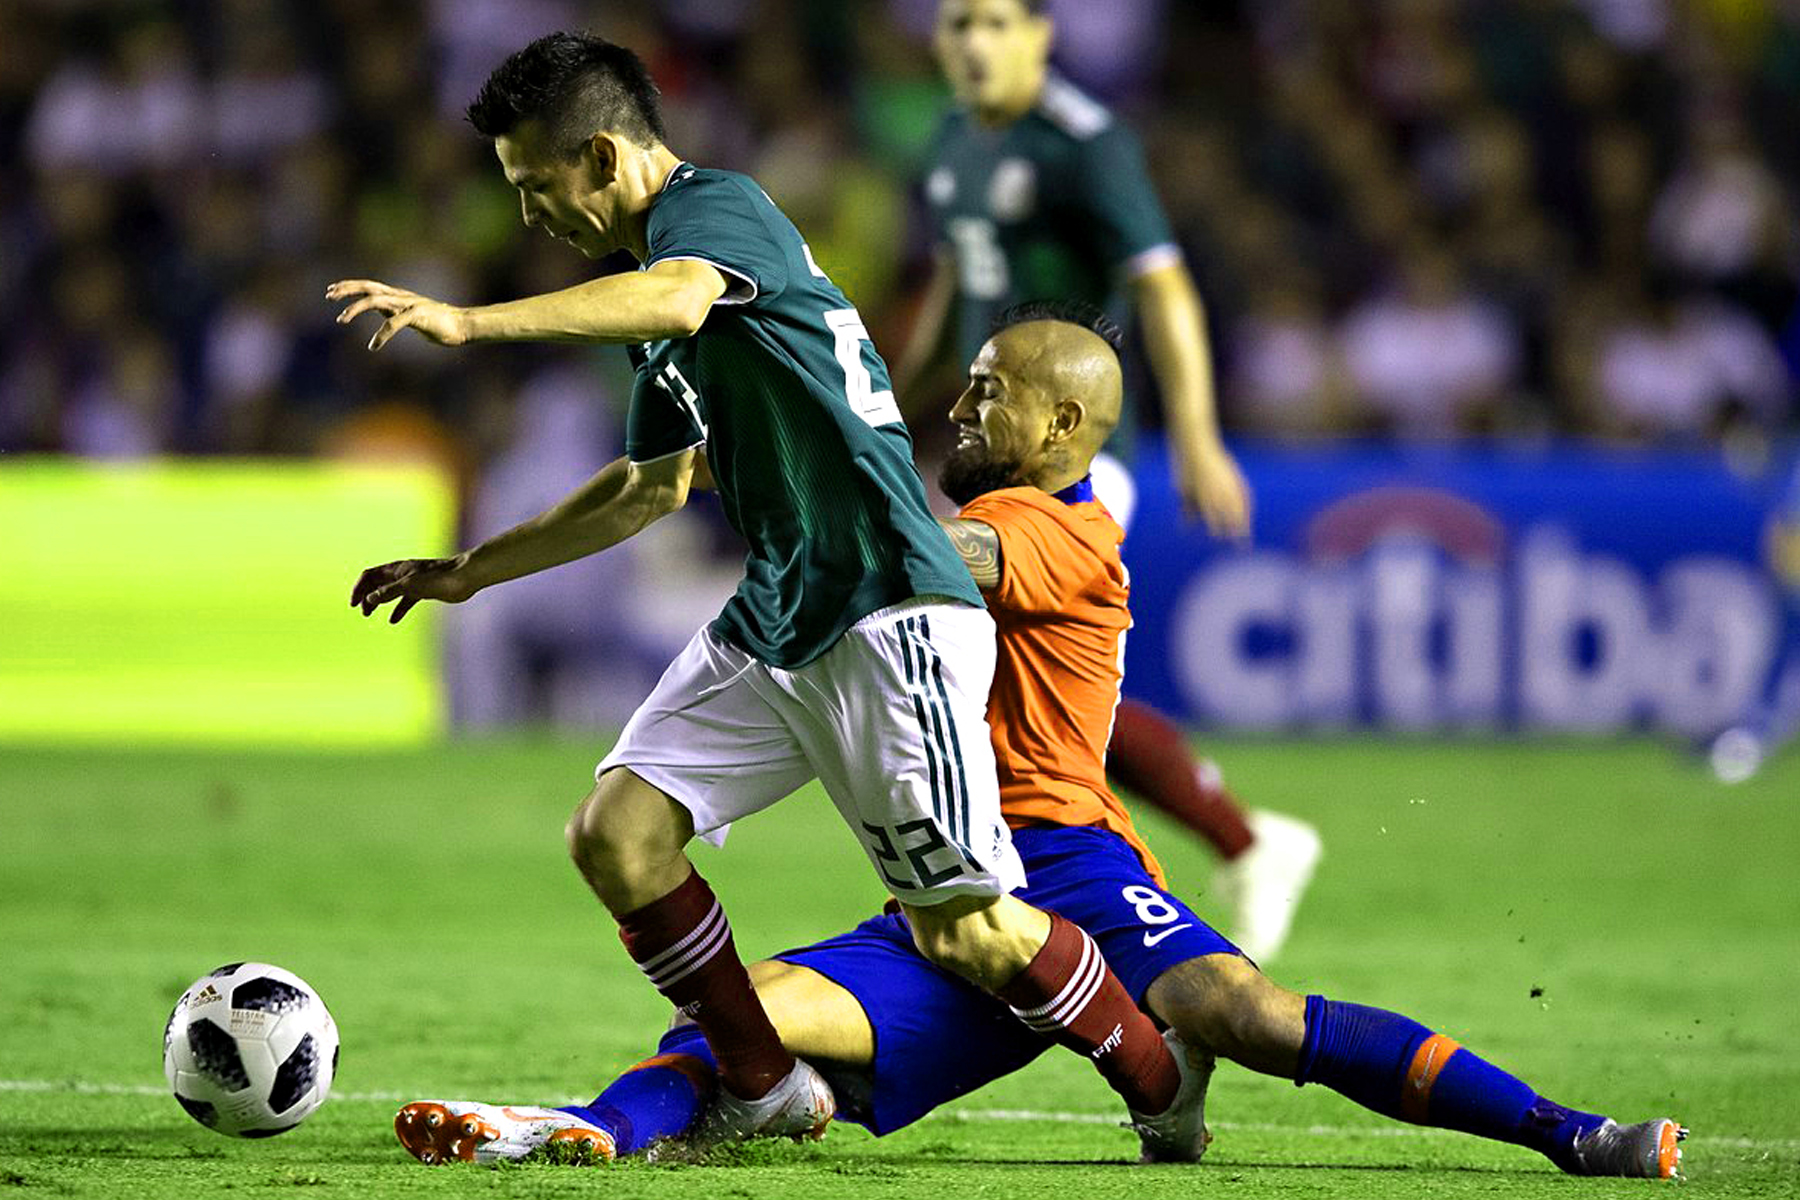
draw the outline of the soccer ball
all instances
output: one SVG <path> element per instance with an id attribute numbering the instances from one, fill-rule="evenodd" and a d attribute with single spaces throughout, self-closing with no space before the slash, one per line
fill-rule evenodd
<path id="1" fill-rule="evenodd" d="M 214 970 L 191 985 L 176 1004 L 164 1032 L 164 1073 L 177 1101 L 196 1121 L 222 1134 L 256 1138 L 272 1136 L 293 1128 L 325 1102 L 335 1074 L 339 1047 L 336 1025 L 317 993 L 298 976 L 265 963 L 233 963 Z"/>

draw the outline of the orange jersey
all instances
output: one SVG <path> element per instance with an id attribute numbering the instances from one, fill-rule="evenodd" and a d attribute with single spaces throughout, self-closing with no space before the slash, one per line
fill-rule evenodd
<path id="1" fill-rule="evenodd" d="M 988 709 L 1003 814 L 1012 827 L 1040 824 L 1102 827 L 1119 834 L 1134 847 L 1150 874 L 1162 884 L 1163 874 L 1106 781 L 1105 758 L 1122 681 L 1124 637 L 1130 625 L 1128 576 L 1119 552 L 1124 532 L 1099 501 L 1065 502 L 1035 487 L 1014 487 L 983 494 L 964 507 L 959 515 L 994 528 L 1001 546 L 1000 582 L 985 593 L 997 630 L 997 660 Z"/>

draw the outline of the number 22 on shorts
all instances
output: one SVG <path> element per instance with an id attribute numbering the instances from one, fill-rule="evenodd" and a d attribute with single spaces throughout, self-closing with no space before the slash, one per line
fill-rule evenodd
<path id="1" fill-rule="evenodd" d="M 864 821 L 862 827 L 869 837 L 871 852 L 884 879 L 893 889 L 906 890 L 934 887 L 962 875 L 965 865 L 960 856 L 943 838 L 932 821 L 927 818 L 898 823 L 892 830 Z M 939 851 L 949 852 L 956 859 L 947 867 L 933 870 L 928 861 L 929 856 Z M 906 844 L 921 831 L 925 836 L 916 844 Z M 900 843 L 901 849 L 896 850 L 896 838 Z"/>

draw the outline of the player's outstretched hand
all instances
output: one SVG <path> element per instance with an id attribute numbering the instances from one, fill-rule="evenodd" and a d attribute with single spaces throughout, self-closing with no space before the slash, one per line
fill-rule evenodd
<path id="1" fill-rule="evenodd" d="M 446 603 L 461 603 L 479 590 L 467 579 L 464 558 L 457 556 L 449 558 L 401 560 L 372 567 L 362 572 L 353 587 L 350 604 L 367 616 L 389 602 L 397 602 L 389 617 L 389 624 L 398 623 L 420 600 L 431 599 Z"/>
<path id="2" fill-rule="evenodd" d="M 367 344 L 370 350 L 379 350 L 402 329 L 411 328 L 432 341 L 442 345 L 458 346 L 468 340 L 466 310 L 371 279 L 338 280 L 326 289 L 326 298 L 333 301 L 352 301 L 336 318 L 338 324 L 346 324 L 365 311 L 375 310 L 387 317 Z"/>
<path id="3" fill-rule="evenodd" d="M 1175 464 L 1175 483 L 1186 511 L 1200 516 L 1215 536 L 1240 541 L 1250 536 L 1252 501 L 1248 486 L 1236 462 L 1222 444 L 1215 443 L 1196 450 L 1185 458 L 1177 456 Z"/>

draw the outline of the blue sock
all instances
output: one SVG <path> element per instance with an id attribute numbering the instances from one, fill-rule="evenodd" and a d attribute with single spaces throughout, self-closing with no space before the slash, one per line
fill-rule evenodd
<path id="1" fill-rule="evenodd" d="M 1603 1121 L 1602 1117 L 1562 1107 L 1540 1098 L 1530 1087 L 1447 1038 L 1400 1014 L 1312 995 L 1306 1001 L 1306 1031 L 1295 1083 L 1319 1082 L 1381 1114 L 1408 1122 L 1461 1131 L 1533 1148 L 1558 1160 L 1578 1133 Z"/>
<path id="2" fill-rule="evenodd" d="M 716 1085 L 717 1061 L 698 1026 L 689 1024 L 668 1031 L 659 1042 L 658 1054 L 628 1069 L 588 1105 L 561 1109 L 607 1130 L 615 1138 L 615 1151 L 619 1156 L 643 1152 L 652 1142 L 685 1133 L 701 1112 Z"/>

